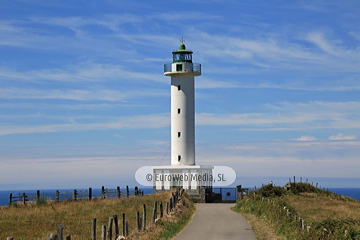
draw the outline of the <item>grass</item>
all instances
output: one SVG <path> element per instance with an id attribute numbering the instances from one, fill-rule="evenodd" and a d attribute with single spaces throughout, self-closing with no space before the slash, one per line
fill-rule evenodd
<path id="1" fill-rule="evenodd" d="M 182 206 L 179 207 L 175 213 L 176 217 L 169 221 L 163 221 L 159 224 L 162 228 L 161 234 L 160 235 L 160 239 L 170 239 L 177 235 L 188 223 L 191 219 L 195 211 L 195 207 L 192 201 L 189 200 L 189 198 L 186 193 L 184 193 L 186 196 L 185 200 L 182 205 Z"/>
<path id="2" fill-rule="evenodd" d="M 303 218 L 311 222 L 318 222 L 323 221 L 327 219 L 334 219 L 344 221 L 352 219 L 360 223 L 360 202 L 356 201 L 346 198 L 336 198 L 325 196 L 317 196 L 313 194 L 299 194 L 301 195 L 287 196 L 286 195 L 285 200 L 290 203 Z M 355 230 L 360 230 L 360 224 L 354 225 Z"/>
<path id="3" fill-rule="evenodd" d="M 292 183 L 288 192 L 279 187 L 274 187 L 271 185 L 267 185 L 256 191 L 251 192 L 244 200 L 238 202 L 232 210 L 242 213 L 253 227 L 258 239 L 356 239 L 360 239 L 360 202 L 353 199 L 341 196 L 328 191 L 321 190 L 314 187 L 309 184 L 299 183 Z M 299 221 L 287 218 L 284 208 L 285 206 L 290 209 L 292 214 L 302 218 L 310 227 L 309 231 L 299 229 Z M 324 227 L 328 230 L 328 234 L 324 235 L 323 231 Z M 347 238 L 344 235 L 345 228 L 348 232 Z"/>
<path id="4" fill-rule="evenodd" d="M 164 209 L 165 215 L 163 223 L 156 227 L 150 225 L 154 201 L 163 202 L 164 208 L 172 193 L 167 193 L 126 198 L 98 200 L 91 201 L 61 202 L 60 203 L 41 201 L 37 204 L 31 204 L 24 206 L 18 205 L 17 207 L 11 206 L 0 207 L 0 239 L 6 239 L 6 237 L 13 237 L 17 240 L 42 239 L 46 238 L 47 233 L 55 233 L 57 224 L 62 224 L 64 227 L 64 235 L 71 235 L 73 239 L 81 240 L 90 239 L 91 233 L 92 219 L 97 217 L 97 232 L 98 238 L 101 234 L 101 225 L 108 225 L 108 218 L 116 214 L 120 220 L 123 213 L 126 213 L 126 219 L 129 223 L 129 234 L 133 236 L 131 239 L 167 239 L 167 237 L 177 233 L 193 213 L 193 206 L 191 202 L 185 200 L 179 213 L 171 216 L 166 216 L 166 208 Z M 139 235 L 136 230 L 136 212 L 139 211 L 142 215 L 143 204 L 146 204 L 147 210 L 147 229 L 146 236 Z M 173 226 L 177 230 L 169 231 Z"/>

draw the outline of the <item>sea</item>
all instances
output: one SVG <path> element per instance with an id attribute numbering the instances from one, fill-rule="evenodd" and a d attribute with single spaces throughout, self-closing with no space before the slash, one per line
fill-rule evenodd
<path id="1" fill-rule="evenodd" d="M 8 205 L 9 203 L 9 197 L 12 192 L 13 197 L 14 196 L 18 196 L 23 194 L 24 193 L 28 196 L 32 196 L 36 195 L 36 190 L 18 190 L 14 191 L 0 191 L 0 206 Z M 335 193 L 345 196 L 350 197 L 359 201 L 360 201 L 360 188 L 329 188 L 328 190 Z M 44 190 L 40 190 L 40 195 L 50 200 L 54 200 L 55 196 L 56 190 L 52 189 L 48 189 Z M 60 200 L 71 199 L 72 196 L 71 193 L 67 193 L 69 194 L 60 194 Z M 92 189 L 93 193 L 93 197 L 100 197 L 101 195 L 101 189 Z M 140 190 L 143 190 L 144 194 L 152 194 L 154 189 L 150 188 L 140 188 Z M 68 191 L 72 191 L 75 189 L 56 189 L 62 192 Z M 87 189 L 77 189 L 77 191 L 85 190 L 89 190 Z M 133 191 L 134 189 L 129 188 L 130 191 Z"/>

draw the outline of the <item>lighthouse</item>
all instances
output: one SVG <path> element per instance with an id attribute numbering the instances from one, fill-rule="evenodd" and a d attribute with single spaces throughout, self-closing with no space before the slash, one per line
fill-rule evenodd
<path id="1" fill-rule="evenodd" d="M 172 52 L 174 62 L 164 65 L 164 75 L 171 77 L 171 166 L 186 165 L 195 165 L 195 107 L 194 84 L 195 76 L 201 75 L 201 65 L 197 63 L 192 63 L 192 56 L 193 52 L 185 47 L 183 38 L 179 47 L 180 48 Z"/>
<path id="2" fill-rule="evenodd" d="M 163 166 L 151 166 L 152 172 L 152 177 L 154 193 L 159 192 L 168 191 L 174 187 L 181 186 L 190 194 L 196 198 L 203 199 L 200 201 L 205 201 L 205 187 L 208 188 L 212 186 L 212 179 L 208 178 L 212 174 L 213 166 L 203 165 L 196 165 L 195 160 L 195 106 L 194 83 L 195 76 L 201 75 L 201 65 L 192 61 L 192 51 L 185 48 L 184 39 L 181 39 L 181 43 L 178 49 L 172 52 L 172 63 L 164 64 L 164 76 L 171 76 L 170 92 L 171 90 L 171 165 Z"/>

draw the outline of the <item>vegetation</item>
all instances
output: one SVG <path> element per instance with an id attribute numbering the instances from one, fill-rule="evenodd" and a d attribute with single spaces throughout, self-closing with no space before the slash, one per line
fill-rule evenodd
<path id="1" fill-rule="evenodd" d="M 305 183 L 292 183 L 286 189 L 269 185 L 264 186 L 258 190 L 250 192 L 248 196 L 243 200 L 237 203 L 233 210 L 242 213 L 249 221 L 252 225 L 257 235 L 258 239 L 354 239 L 360 239 L 360 202 L 350 198 L 338 195 L 334 193 L 316 188 L 309 184 Z M 300 227 L 299 218 L 304 219 L 306 227 L 303 231 Z M 291 214 L 289 218 L 285 209 L 289 209 Z M 345 237 L 345 229 L 348 233 Z"/>
<path id="2" fill-rule="evenodd" d="M 175 214 L 175 215 L 179 216 L 169 221 L 163 221 L 159 224 L 162 228 L 162 230 L 160 234 L 160 239 L 170 239 L 177 235 L 188 223 L 191 219 L 193 214 L 195 211 L 195 207 L 194 205 L 186 193 L 183 194 L 186 196 L 184 203 L 183 201 L 183 206 L 180 206 Z"/>
<path id="3" fill-rule="evenodd" d="M 64 227 L 64 235 L 71 235 L 73 239 L 81 240 L 90 239 L 91 233 L 92 219 L 97 218 L 97 232 L 98 238 L 101 234 L 101 225 L 108 225 L 108 218 L 114 215 L 118 215 L 120 220 L 123 212 L 125 214 L 129 224 L 129 231 L 130 239 L 167 239 L 177 234 L 187 223 L 194 211 L 194 206 L 189 200 L 185 199 L 175 212 L 170 215 L 166 215 L 166 207 L 164 210 L 164 217 L 162 221 L 154 227 L 151 223 L 151 219 L 154 201 L 163 202 L 164 207 L 172 194 L 168 193 L 140 196 L 127 198 L 72 202 L 68 201 L 57 203 L 40 199 L 36 204 L 9 206 L 0 207 L 0 224 L 1 228 L 0 235 L 0 239 L 5 239 L 10 236 L 17 240 L 45 239 L 47 234 L 51 232 L 55 233 L 57 224 L 62 224 Z M 140 211 L 142 214 L 143 204 L 147 205 L 147 228 L 146 232 L 139 234 L 136 230 L 136 212 Z"/>

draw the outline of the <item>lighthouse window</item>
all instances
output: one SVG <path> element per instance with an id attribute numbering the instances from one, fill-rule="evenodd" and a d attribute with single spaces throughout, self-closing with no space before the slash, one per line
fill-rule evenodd
<path id="1" fill-rule="evenodd" d="M 182 71 L 182 64 L 177 64 L 176 67 L 176 71 Z"/>
<path id="2" fill-rule="evenodd" d="M 178 86 L 178 91 L 182 90 L 181 89 L 181 86 L 179 84 Z"/>
<path id="3" fill-rule="evenodd" d="M 174 53 L 173 56 L 173 60 L 174 64 L 176 62 L 190 62 L 191 64 L 192 60 L 192 54 L 190 53 Z"/>
<path id="4" fill-rule="evenodd" d="M 181 132 L 178 132 L 178 137 L 182 136 L 181 135 Z"/>
<path id="5" fill-rule="evenodd" d="M 181 155 L 178 155 L 178 161 L 182 160 L 181 159 Z"/>
<path id="6" fill-rule="evenodd" d="M 178 108 L 178 114 L 180 114 L 181 110 L 182 109 Z"/>

